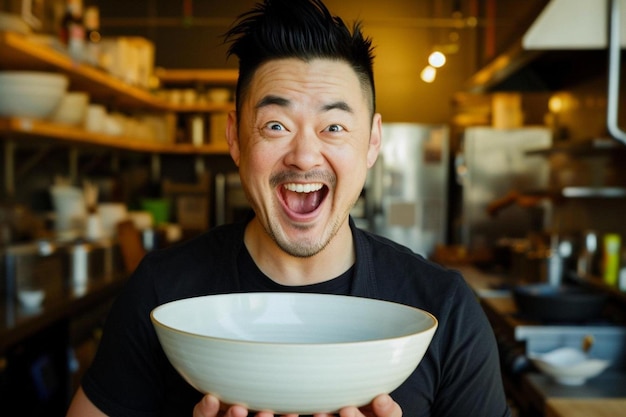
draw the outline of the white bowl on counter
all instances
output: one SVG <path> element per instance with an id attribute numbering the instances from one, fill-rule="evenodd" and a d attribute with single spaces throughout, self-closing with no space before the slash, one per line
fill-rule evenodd
<path id="1" fill-rule="evenodd" d="M 151 314 L 151 319 L 166 355 L 176 370 L 194 387 L 204 393 L 212 393 L 226 404 L 240 403 L 252 410 L 271 410 L 277 414 L 326 412 L 333 413 L 347 405 L 361 406 L 370 402 L 378 394 L 391 392 L 405 381 L 418 365 L 430 344 L 438 323 L 435 317 L 425 311 L 404 305 L 372 299 L 333 295 L 286 293 L 249 293 L 204 296 L 174 301 L 155 308 Z"/>
<path id="2" fill-rule="evenodd" d="M 564 347 L 542 354 L 530 354 L 529 358 L 534 365 L 542 372 L 551 377 L 559 384 L 572 386 L 583 385 L 587 380 L 596 376 L 603 372 L 611 363 L 607 360 L 591 358 L 588 354 L 579 349 L 568 347 Z"/>
<path id="3" fill-rule="evenodd" d="M 42 304 L 45 297 L 45 291 L 42 289 L 19 289 L 17 295 L 17 297 L 20 303 L 25 309 L 32 310 L 38 309 Z"/>

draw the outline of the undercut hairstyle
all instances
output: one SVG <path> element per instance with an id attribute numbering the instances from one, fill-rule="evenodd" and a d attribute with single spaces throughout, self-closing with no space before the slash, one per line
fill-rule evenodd
<path id="1" fill-rule="evenodd" d="M 225 43 L 230 43 L 227 56 L 236 55 L 239 61 L 239 76 L 236 89 L 237 111 L 240 111 L 241 97 L 246 95 L 255 71 L 263 64 L 269 61 L 279 59 L 297 58 L 307 62 L 314 59 L 327 59 L 347 62 L 355 72 L 365 94 L 369 94 L 371 116 L 375 111 L 375 93 L 373 71 L 373 46 L 370 38 L 364 36 L 361 30 L 361 22 L 356 21 L 350 30 L 340 17 L 333 16 L 321 0 L 264 0 L 249 11 L 241 14 L 225 35 Z"/>

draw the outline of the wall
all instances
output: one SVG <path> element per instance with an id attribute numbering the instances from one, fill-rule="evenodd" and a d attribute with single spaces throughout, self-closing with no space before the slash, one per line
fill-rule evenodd
<path id="1" fill-rule="evenodd" d="M 476 28 L 456 29 L 452 27 L 460 22 L 450 19 L 453 1 L 447 0 L 420 1 L 414 0 L 388 0 L 383 3 L 375 0 L 327 0 L 327 4 L 333 13 L 341 16 L 348 23 L 358 19 L 362 20 L 365 32 L 373 38 L 376 49 L 375 73 L 378 95 L 378 109 L 383 115 L 383 121 L 396 122 L 447 123 L 450 116 L 450 100 L 453 93 L 463 88 L 464 81 L 476 70 Z M 236 66 L 234 59 L 227 61 L 220 36 L 237 15 L 249 9 L 256 2 L 252 0 L 210 1 L 197 1 L 192 3 L 192 18 L 183 18 L 183 3 L 166 0 L 112 1 L 91 1 L 101 8 L 103 35 L 121 34 L 145 36 L 157 45 L 156 64 L 168 68 L 219 68 Z M 419 79 L 419 73 L 425 65 L 433 44 L 445 42 L 452 31 L 458 33 L 461 47 L 458 53 L 449 57 L 449 61 L 433 84 L 426 84 Z M 457 2 L 464 7 L 464 16 L 469 14 L 468 5 L 477 1 Z"/>

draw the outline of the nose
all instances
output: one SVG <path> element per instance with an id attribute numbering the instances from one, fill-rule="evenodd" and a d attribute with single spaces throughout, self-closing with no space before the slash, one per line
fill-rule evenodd
<path id="1" fill-rule="evenodd" d="M 293 137 L 290 143 L 290 148 L 285 157 L 285 164 L 303 171 L 307 171 L 320 165 L 324 161 L 322 150 L 322 142 L 315 133 L 309 132 L 301 132 Z"/>

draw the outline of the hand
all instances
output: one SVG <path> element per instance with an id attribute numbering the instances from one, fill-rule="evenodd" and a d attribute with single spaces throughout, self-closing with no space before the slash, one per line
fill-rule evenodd
<path id="1" fill-rule="evenodd" d="M 378 396 L 367 406 L 359 408 L 353 407 L 346 407 L 340 410 L 339 417 L 402 417 L 402 411 L 399 405 L 390 398 L 386 393 Z M 244 407 L 237 405 L 226 407 L 221 406 L 218 399 L 210 395 L 206 395 L 194 408 L 193 417 L 246 417 L 249 411 Z M 256 417 L 274 417 L 271 413 L 262 412 L 257 414 Z M 329 414 L 316 414 L 315 417 L 329 417 Z M 294 414 L 286 417 L 296 417 Z"/>
<path id="2" fill-rule="evenodd" d="M 351 407 L 346 407 L 340 410 L 339 417 L 402 417 L 402 411 L 399 405 L 387 394 L 381 394 L 374 399 L 371 404 L 361 408 Z M 320 417 L 318 414 L 314 417 Z"/>

